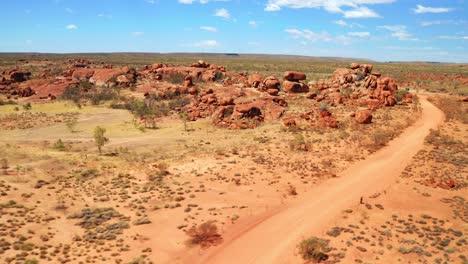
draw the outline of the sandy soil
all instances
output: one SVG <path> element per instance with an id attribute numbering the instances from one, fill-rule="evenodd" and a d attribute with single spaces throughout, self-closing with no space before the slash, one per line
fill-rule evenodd
<path id="1" fill-rule="evenodd" d="M 320 232 L 328 222 L 339 216 L 340 212 L 355 203 L 359 203 L 360 198 L 377 192 L 391 185 L 404 169 L 408 161 L 422 148 L 424 140 L 431 129 L 435 129 L 443 120 L 443 113 L 423 97 L 421 103 L 423 111 L 421 119 L 414 125 L 406 130 L 401 136 L 389 143 L 387 147 L 377 152 L 363 161 L 357 163 L 338 175 L 340 176 L 314 188 L 298 199 L 247 223 L 236 225 L 224 235 L 224 243 L 219 247 L 213 248 L 201 253 L 201 256 L 194 256 L 200 252 L 190 252 L 180 259 L 180 263 L 189 263 L 197 259 L 196 263 L 290 263 L 294 256 L 294 248 L 305 233 Z"/>

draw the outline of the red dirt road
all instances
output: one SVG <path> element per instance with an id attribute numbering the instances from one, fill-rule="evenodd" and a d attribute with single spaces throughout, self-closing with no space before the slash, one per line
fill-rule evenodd
<path id="1" fill-rule="evenodd" d="M 294 263 L 294 254 L 296 247 L 300 240 L 309 235 L 320 232 L 324 227 L 339 216 L 342 211 L 353 205 L 358 204 L 361 196 L 366 197 L 382 190 L 392 184 L 415 154 L 422 148 L 425 137 L 443 121 L 444 117 L 443 113 L 424 98 L 421 98 L 422 116 L 417 122 L 397 138 L 392 141 L 384 148 L 370 156 L 365 160 L 358 162 L 340 174 L 338 178 L 330 180 L 314 188 L 296 200 L 249 223 L 236 225 L 224 235 L 225 239 L 223 245 L 204 251 L 199 255 L 181 258 L 182 263 L 214 263 L 219 264 L 240 263 L 244 264 L 255 263 L 263 264 L 286 263 Z"/>

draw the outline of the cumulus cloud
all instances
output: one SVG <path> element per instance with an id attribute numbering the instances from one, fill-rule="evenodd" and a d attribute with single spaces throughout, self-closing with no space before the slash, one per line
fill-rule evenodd
<path id="1" fill-rule="evenodd" d="M 331 13 L 341 13 L 347 18 L 370 18 L 381 17 L 376 12 L 363 5 L 380 4 L 392 3 L 397 0 L 349 0 L 345 1 L 341 0 L 268 0 L 264 10 L 272 12 L 281 10 L 281 8 L 291 8 L 295 9 L 306 8 L 322 8 Z M 350 8 L 352 9 L 344 10 L 343 7 Z"/>
<path id="2" fill-rule="evenodd" d="M 382 17 L 374 11 L 366 7 L 359 7 L 353 10 L 345 11 L 343 13 L 345 18 L 375 18 Z"/>
<path id="3" fill-rule="evenodd" d="M 467 22 L 463 20 L 435 20 L 433 21 L 424 21 L 420 22 L 420 25 L 425 27 L 435 25 L 445 25 L 449 24 L 458 25 L 462 25 L 467 24 Z"/>
<path id="4" fill-rule="evenodd" d="M 417 7 L 413 9 L 413 11 L 415 14 L 434 13 L 444 13 L 449 12 L 454 10 L 453 8 L 443 7 L 426 7 L 422 5 L 417 5 Z"/>
<path id="5" fill-rule="evenodd" d="M 66 26 L 66 29 L 70 30 L 74 30 L 78 28 L 75 24 L 70 24 Z"/>
<path id="6" fill-rule="evenodd" d="M 252 27 L 256 27 L 257 26 L 257 22 L 255 21 L 249 21 L 248 24 Z"/>
<path id="7" fill-rule="evenodd" d="M 231 16 L 228 10 L 224 8 L 220 8 L 222 9 L 217 9 L 215 12 L 214 16 L 221 17 L 225 19 L 230 19 L 231 17 Z"/>
<path id="8" fill-rule="evenodd" d="M 328 32 L 324 31 L 318 33 L 307 29 L 302 30 L 294 29 L 286 29 L 285 32 L 289 34 L 291 38 L 298 40 L 301 45 L 306 45 L 311 42 L 334 42 L 339 43 L 344 45 L 348 45 L 354 41 L 355 39 L 349 37 L 344 35 L 332 36 Z"/>
<path id="9" fill-rule="evenodd" d="M 351 36 L 365 38 L 363 37 L 368 37 L 370 36 L 370 32 L 349 32 L 348 35 Z"/>
<path id="10" fill-rule="evenodd" d="M 439 39 L 454 40 L 468 40 L 468 36 L 438 36 L 437 38 Z"/>
<path id="11" fill-rule="evenodd" d="M 400 40 L 405 41 L 414 40 L 418 40 L 417 38 L 413 38 L 411 34 L 407 31 L 407 27 L 404 25 L 385 25 L 383 26 L 378 26 L 379 29 L 382 29 L 387 30 L 391 32 L 391 36 Z"/>
<path id="12" fill-rule="evenodd" d="M 356 23 L 350 23 L 346 22 L 343 20 L 336 20 L 338 21 L 333 21 L 333 23 L 344 27 L 351 27 L 349 28 L 357 27 L 361 28 L 364 27 L 360 24 Z"/>
<path id="13" fill-rule="evenodd" d="M 285 32 L 289 34 L 292 38 L 305 40 L 313 42 L 318 41 L 325 41 L 327 42 L 332 40 L 329 33 L 325 31 L 324 31 L 320 33 L 316 33 L 307 29 L 303 30 L 293 29 L 286 29 Z"/>
<path id="14" fill-rule="evenodd" d="M 217 28 L 208 26 L 201 26 L 200 29 L 205 31 L 216 32 L 218 31 Z"/>

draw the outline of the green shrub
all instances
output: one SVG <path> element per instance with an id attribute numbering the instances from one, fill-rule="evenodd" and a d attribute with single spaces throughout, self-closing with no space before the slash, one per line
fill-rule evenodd
<path id="1" fill-rule="evenodd" d="M 392 137 L 392 133 L 388 131 L 381 129 L 377 129 L 372 133 L 371 137 L 373 141 L 373 143 L 377 146 L 384 146 L 390 141 Z"/>
<path id="2" fill-rule="evenodd" d="M 106 129 L 99 126 L 96 126 L 94 130 L 94 137 L 95 143 L 98 149 L 100 155 L 101 153 L 102 155 L 102 148 L 109 140 L 106 136 L 105 138 Z"/>
<path id="3" fill-rule="evenodd" d="M 25 111 L 28 111 L 32 109 L 32 106 L 30 102 L 27 103 L 22 106 Z"/>
<path id="4" fill-rule="evenodd" d="M 409 90 L 407 89 L 401 89 L 397 90 L 394 94 L 394 96 L 397 102 L 401 102 L 406 96 L 409 92 Z"/>
<path id="5" fill-rule="evenodd" d="M 322 111 L 327 111 L 329 110 L 329 106 L 325 103 L 322 102 L 318 104 L 318 109 Z"/>
<path id="6" fill-rule="evenodd" d="M 326 261 L 329 257 L 325 252 L 327 249 L 328 245 L 328 241 L 326 240 L 315 237 L 313 237 L 304 240 L 298 245 L 299 253 L 305 261 L 314 263 L 318 263 L 324 261 Z"/>
<path id="7" fill-rule="evenodd" d="M 167 81 L 174 84 L 183 84 L 185 80 L 185 75 L 181 73 L 177 72 L 175 72 L 171 74 L 164 78 Z"/>
<path id="8" fill-rule="evenodd" d="M 53 148 L 60 151 L 65 151 L 66 149 L 66 148 L 62 140 L 60 139 L 59 139 L 54 143 Z"/>

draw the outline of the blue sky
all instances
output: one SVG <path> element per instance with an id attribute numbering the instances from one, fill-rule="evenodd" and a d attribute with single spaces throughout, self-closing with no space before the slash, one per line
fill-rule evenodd
<path id="1" fill-rule="evenodd" d="M 410 61 L 415 60 L 453 62 L 468 62 L 468 0 L 269 0 L 39 0 L 0 0 L 2 8 L 2 31 L 0 35 L 0 52 L 52 52 L 57 53 L 80 52 L 216 52 L 284 54 L 368 58 L 381 61 L 396 60 Z"/>

